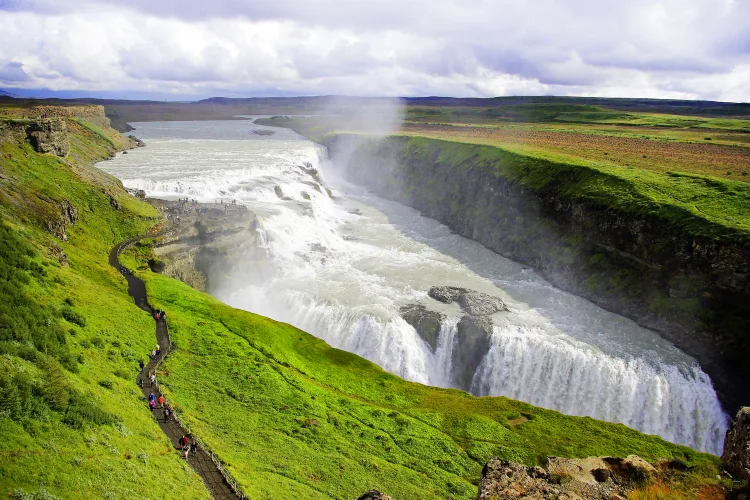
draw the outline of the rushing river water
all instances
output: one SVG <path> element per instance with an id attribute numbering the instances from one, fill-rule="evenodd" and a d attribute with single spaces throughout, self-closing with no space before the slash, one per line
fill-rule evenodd
<path id="1" fill-rule="evenodd" d="M 450 386 L 453 342 L 461 312 L 458 306 L 441 304 L 426 295 L 432 285 L 456 285 L 498 296 L 507 303 L 510 311 L 495 314 L 491 346 L 474 375 L 471 392 L 481 395 L 503 395 L 573 415 L 586 415 L 627 425 L 703 451 L 720 453 L 727 422 L 708 376 L 690 358 L 652 332 L 620 316 L 605 311 L 587 301 L 554 288 L 529 269 L 452 233 L 448 228 L 400 204 L 383 200 L 337 178 L 322 148 L 288 130 L 277 129 L 274 136 L 257 136 L 250 132 L 259 127 L 247 121 L 136 123 L 137 135 L 149 145 L 98 165 L 121 179 L 126 186 L 145 190 L 150 197 L 188 197 L 203 201 L 235 199 L 258 214 L 269 266 L 262 273 L 251 267 L 240 274 L 242 279 L 210 291 L 228 304 L 288 322 L 323 339 L 334 346 L 359 354 L 405 379 L 438 386 Z M 418 302 L 447 315 L 435 353 L 399 315 L 400 306 Z M 333 191 L 335 200 L 311 187 L 311 176 L 298 166 L 310 162 Z M 284 200 L 275 193 L 277 185 L 283 192 Z"/>

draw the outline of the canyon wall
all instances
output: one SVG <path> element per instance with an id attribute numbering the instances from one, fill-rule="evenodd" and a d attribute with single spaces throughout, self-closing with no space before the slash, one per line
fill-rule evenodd
<path id="1" fill-rule="evenodd" d="M 731 412 L 750 400 L 749 336 L 750 328 L 750 246 L 738 238 L 719 240 L 695 236 L 653 213 L 628 212 L 586 197 L 585 188 L 593 182 L 617 183 L 622 181 L 591 170 L 513 154 L 493 147 L 401 136 L 377 140 L 343 134 L 330 136 L 325 141 L 333 161 L 341 165 L 347 179 L 367 187 L 379 196 L 406 204 L 443 223 L 462 236 L 467 237 L 504 256 L 532 267 L 557 287 L 586 298 L 604 308 L 623 315 L 655 331 L 698 360 L 712 379 L 726 409 Z"/>

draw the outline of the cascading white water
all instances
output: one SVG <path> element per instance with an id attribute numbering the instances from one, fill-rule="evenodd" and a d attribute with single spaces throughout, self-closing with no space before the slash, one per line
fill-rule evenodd
<path id="1" fill-rule="evenodd" d="M 407 379 L 431 385 L 450 386 L 457 323 L 462 313 L 457 306 L 438 303 L 425 294 L 432 285 L 456 285 L 502 297 L 511 311 L 496 314 L 491 347 L 474 375 L 472 391 L 482 395 L 505 395 L 564 412 L 619 422 L 701 450 L 719 453 L 727 423 L 710 382 L 694 361 L 653 333 L 577 297 L 555 289 L 530 270 L 451 233 L 441 225 L 404 206 L 380 199 L 333 177 L 325 161 L 323 149 L 289 131 L 279 129 L 273 137 L 252 136 L 250 122 L 182 122 L 137 124 L 138 133 L 149 145 L 100 166 L 122 179 L 126 186 L 141 189 L 156 197 L 192 197 L 204 202 L 230 198 L 246 205 L 259 216 L 262 239 L 270 266 L 263 272 L 238 264 L 238 278 L 211 292 L 231 305 L 285 321 L 318 336 L 334 346 L 354 352 Z M 401 305 L 419 303 L 445 314 L 435 351 L 398 315 Z M 333 200 L 300 165 L 310 162 L 334 188 Z"/>

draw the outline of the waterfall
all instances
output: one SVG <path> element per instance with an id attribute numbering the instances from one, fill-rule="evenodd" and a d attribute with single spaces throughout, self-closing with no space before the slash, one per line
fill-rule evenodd
<path id="1" fill-rule="evenodd" d="M 726 429 L 726 420 L 709 379 L 697 366 L 652 365 L 643 359 L 626 359 L 609 356 L 592 347 L 562 336 L 550 336 L 543 332 L 518 325 L 514 327 L 495 328 L 490 349 L 474 375 L 471 391 L 479 395 L 501 395 L 572 415 L 589 416 L 602 420 L 620 422 L 649 434 L 657 434 L 668 440 L 717 454 L 721 454 L 721 445 Z"/>

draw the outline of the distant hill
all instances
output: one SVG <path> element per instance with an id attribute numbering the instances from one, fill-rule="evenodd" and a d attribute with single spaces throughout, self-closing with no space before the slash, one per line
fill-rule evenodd
<path id="1" fill-rule="evenodd" d="M 192 102 L 172 102 L 141 100 L 102 99 L 90 98 L 64 99 L 55 98 L 47 99 L 11 98 L 8 92 L 0 91 L 0 101 L 16 106 L 32 106 L 40 103 L 64 106 L 87 104 L 97 104 L 105 106 L 106 114 L 112 121 L 112 126 L 121 132 L 131 130 L 129 123 L 143 121 L 160 121 L 238 119 L 241 115 L 287 115 L 324 113 L 333 110 L 353 111 L 361 104 L 389 101 L 393 98 L 341 96 L 262 97 L 242 98 L 214 97 Z M 517 96 L 482 98 L 463 98 L 430 96 L 402 98 L 408 108 L 473 108 L 492 109 L 495 114 L 503 108 L 523 109 L 525 115 L 536 116 L 532 108 L 539 106 L 541 111 L 548 111 L 550 105 L 561 106 L 597 106 L 611 111 L 660 113 L 675 115 L 709 117 L 750 117 L 750 103 L 653 99 L 541 96 Z"/>

